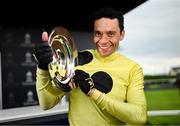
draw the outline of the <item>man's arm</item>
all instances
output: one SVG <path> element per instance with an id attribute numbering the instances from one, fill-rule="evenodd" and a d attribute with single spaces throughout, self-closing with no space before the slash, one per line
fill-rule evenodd
<path id="1" fill-rule="evenodd" d="M 64 92 L 60 91 L 56 86 L 52 84 L 52 80 L 49 73 L 48 68 L 48 64 L 53 60 L 52 58 L 53 56 L 51 48 L 48 43 L 48 34 L 47 32 L 43 32 L 42 35 L 42 41 L 44 42 L 41 42 L 35 46 L 35 47 L 33 50 L 33 54 L 32 54 L 37 64 L 36 79 L 36 89 L 40 106 L 42 109 L 46 110 L 51 108 L 55 106 L 60 100 L 64 95 Z"/>
<path id="2" fill-rule="evenodd" d="M 49 109 L 55 106 L 61 99 L 65 94 L 64 92 L 60 90 L 54 85 L 53 86 L 52 79 L 50 77 L 49 72 L 41 69 L 37 68 L 36 75 L 36 87 L 39 103 L 41 108 L 45 110 Z"/>
<path id="3" fill-rule="evenodd" d="M 147 119 L 147 107 L 146 98 L 144 92 L 144 79 L 142 70 L 137 64 L 131 71 L 129 78 L 129 83 L 130 83 L 127 90 L 127 102 L 124 102 L 112 99 L 105 94 L 95 89 L 90 97 L 94 100 L 101 110 L 105 111 L 112 115 L 118 119 L 123 121 L 127 123 L 128 124 L 145 124 Z"/>

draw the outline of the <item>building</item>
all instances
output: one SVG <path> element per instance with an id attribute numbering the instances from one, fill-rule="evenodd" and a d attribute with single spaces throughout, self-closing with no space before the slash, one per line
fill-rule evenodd
<path id="1" fill-rule="evenodd" d="M 169 70 L 169 75 L 172 76 L 177 76 L 175 75 L 180 74 L 180 67 L 172 67 L 170 71 Z"/>

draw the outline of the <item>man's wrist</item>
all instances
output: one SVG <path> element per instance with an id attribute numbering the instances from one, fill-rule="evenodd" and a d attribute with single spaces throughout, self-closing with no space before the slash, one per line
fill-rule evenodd
<path id="1" fill-rule="evenodd" d="M 94 88 L 90 89 L 90 90 L 87 94 L 88 96 L 92 96 L 93 92 L 94 92 L 95 88 Z"/>
<path id="2" fill-rule="evenodd" d="M 98 90 L 94 88 L 92 95 L 90 97 L 98 104 L 101 102 L 105 95 L 105 94 Z"/>
<path id="3" fill-rule="evenodd" d="M 38 67 L 43 70 L 46 70 L 47 72 L 48 68 L 48 64 L 38 64 Z"/>

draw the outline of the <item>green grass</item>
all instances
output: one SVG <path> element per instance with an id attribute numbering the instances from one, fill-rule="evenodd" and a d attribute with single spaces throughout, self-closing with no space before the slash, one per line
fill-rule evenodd
<path id="1" fill-rule="evenodd" d="M 162 125 L 178 125 L 179 126 L 180 124 L 180 116 L 159 116 L 155 117 L 148 117 L 148 120 L 147 125 L 154 125 L 152 126 L 157 125 L 159 125 L 157 126 Z"/>
<path id="2" fill-rule="evenodd" d="M 145 92 L 147 99 L 147 100 L 148 106 L 147 104 L 148 111 L 153 110 L 180 110 L 180 97 L 179 93 L 177 89 L 167 89 L 165 90 L 150 90 Z M 148 121 L 147 125 L 180 125 L 180 116 L 155 116 L 151 117 L 148 117 Z"/>
<path id="3" fill-rule="evenodd" d="M 148 110 L 172 110 L 179 109 L 180 111 L 180 97 L 179 93 L 177 89 L 167 89 L 165 90 L 157 90 L 147 91 L 145 92 L 146 94 L 148 106 Z"/>

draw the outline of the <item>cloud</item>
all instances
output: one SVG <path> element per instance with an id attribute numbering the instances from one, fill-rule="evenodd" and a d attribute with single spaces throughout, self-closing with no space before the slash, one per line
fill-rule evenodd
<path id="1" fill-rule="evenodd" d="M 148 71 L 152 71 L 153 67 L 152 64 L 160 67 L 169 68 L 174 65 L 180 65 L 179 58 L 180 60 L 180 48 L 179 50 L 180 44 L 180 1 L 178 0 L 149 0 L 143 4 L 128 13 L 124 16 L 125 18 L 125 29 L 126 35 L 123 41 L 121 42 L 120 47 L 120 52 L 132 58 L 137 59 L 135 58 L 140 57 L 142 58 L 137 58 L 142 60 L 145 56 L 148 62 L 142 62 L 141 64 L 146 67 L 147 71 L 147 73 L 149 73 Z M 176 62 L 170 62 L 168 61 L 172 58 L 176 59 L 178 61 Z M 166 63 L 169 62 L 167 65 L 166 65 L 162 63 Z M 152 62 L 151 60 L 153 60 L 153 64 Z"/>
<path id="2" fill-rule="evenodd" d="M 131 58 L 133 59 L 137 61 L 138 61 L 138 62 L 141 66 L 143 69 L 145 75 L 158 74 L 168 74 L 171 68 L 180 66 L 180 58 L 174 57 L 168 59 L 166 58 L 160 57 L 162 58 L 155 58 L 151 57 L 153 58 L 146 57 L 142 58 L 143 57 L 133 57 L 135 58 Z"/>

